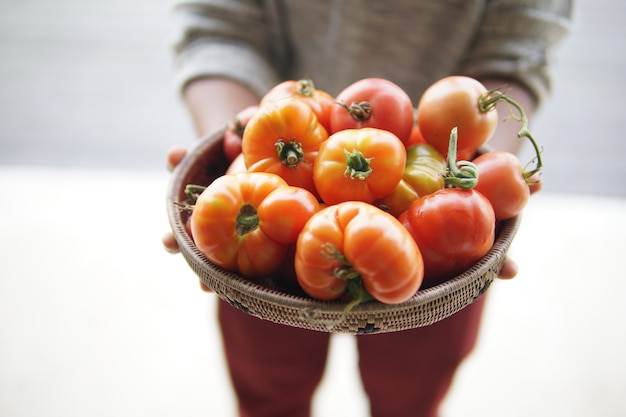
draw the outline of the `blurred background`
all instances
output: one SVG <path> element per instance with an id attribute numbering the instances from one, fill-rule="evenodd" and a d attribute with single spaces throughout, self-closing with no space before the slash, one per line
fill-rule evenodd
<path id="1" fill-rule="evenodd" d="M 170 1 L 0 0 L 0 347 L 0 417 L 65 416 L 233 416 L 235 407 L 214 322 L 214 296 L 199 292 L 197 281 L 180 256 L 169 256 L 161 249 L 160 236 L 168 227 L 165 211 L 165 191 L 169 178 L 165 168 L 165 151 L 174 144 L 192 145 L 196 137 L 172 83 L 169 29 Z M 621 295 L 626 288 L 620 255 L 626 229 L 626 192 L 622 164 L 626 144 L 621 131 L 626 87 L 621 78 L 626 72 L 625 30 L 626 3 L 619 0 L 578 0 L 572 35 L 563 43 L 555 61 L 553 95 L 532 122 L 532 130 L 544 148 L 544 191 L 532 199 L 511 252 L 522 268 L 516 280 L 494 284 L 479 348 L 460 372 L 444 411 L 446 416 L 525 416 L 623 416 L 626 412 L 621 396 L 626 386 L 626 341 L 620 333 L 626 314 Z M 334 338 L 327 374 L 315 400 L 315 416 L 364 416 L 368 411 L 358 377 L 353 339 L 340 335 Z"/>

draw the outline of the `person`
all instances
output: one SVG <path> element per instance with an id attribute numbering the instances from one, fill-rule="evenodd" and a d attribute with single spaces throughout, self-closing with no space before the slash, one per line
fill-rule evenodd
<path id="1" fill-rule="evenodd" d="M 550 67 L 553 51 L 568 31 L 572 8 L 571 0 L 452 0 L 444 2 L 401 0 L 379 2 L 359 0 L 279 1 L 225 0 L 181 1 L 172 9 L 177 28 L 174 45 L 175 81 L 199 138 L 224 126 L 241 110 L 257 103 L 269 89 L 283 80 L 309 78 L 320 89 L 334 95 L 353 82 L 368 77 L 386 78 L 401 86 L 417 104 L 422 92 L 435 81 L 447 75 L 459 74 L 474 77 L 489 89 L 507 85 L 507 95 L 519 102 L 531 118 L 550 91 Z M 476 342 L 485 300 L 482 296 L 467 308 L 436 324 L 419 329 L 375 335 L 357 336 L 360 376 L 369 399 L 371 416 L 436 416 L 460 364 L 472 350 Z M 310 416 L 312 396 L 323 375 L 330 335 L 276 324 L 247 315 L 223 302 L 218 302 L 218 317 L 227 363 L 241 416 Z M 489 146 L 518 153 L 524 142 L 514 140 L 519 124 L 500 122 Z M 185 148 L 173 147 L 168 154 L 168 164 L 172 168 L 185 156 Z M 517 266 L 509 259 L 500 274 L 500 278 L 511 278 L 517 274 Z M 177 244 L 170 233 L 162 241 L 167 250 L 177 252 Z M 499 106 L 503 118 L 506 110 Z"/>

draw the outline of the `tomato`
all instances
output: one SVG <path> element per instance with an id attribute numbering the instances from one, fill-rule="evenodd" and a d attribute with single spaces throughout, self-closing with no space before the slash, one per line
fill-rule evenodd
<path id="1" fill-rule="evenodd" d="M 231 163 L 227 169 L 225 173 L 228 174 L 232 174 L 236 173 L 245 172 L 247 171 L 244 161 L 243 156 L 244 155 L 240 153 Z"/>
<path id="2" fill-rule="evenodd" d="M 425 196 L 421 197 L 411 204 L 410 208 L 399 217 L 399 221 L 405 226 L 417 243 L 423 256 L 424 268 L 424 286 L 429 287 L 445 281 L 463 272 L 488 253 L 493 245 L 495 237 L 495 214 L 489 200 L 479 192 L 472 189 L 445 188 Z"/>
<path id="3" fill-rule="evenodd" d="M 494 132 L 498 122 L 498 116 L 496 111 L 481 111 L 479 104 L 479 98 L 487 92 L 486 88 L 478 81 L 470 77 L 462 76 L 450 76 L 441 79 L 430 86 L 421 96 L 417 109 L 417 123 L 426 142 L 432 145 L 443 155 L 447 155 L 450 133 L 454 126 L 458 128 L 458 141 L 457 158 L 462 159 L 471 159 L 481 145 L 487 142 Z"/>
<path id="4" fill-rule="evenodd" d="M 305 79 L 299 80 L 287 80 L 280 83 L 273 87 L 269 92 L 265 94 L 261 100 L 261 105 L 271 101 L 276 101 L 285 98 L 293 98 L 300 99 L 310 106 L 320 123 L 328 130 L 330 126 L 330 110 L 335 104 L 334 99 L 330 94 L 322 90 L 316 88 L 312 80 Z"/>
<path id="5" fill-rule="evenodd" d="M 252 172 L 266 172 L 275 174 L 281 177 L 290 185 L 302 187 L 315 194 L 315 187 L 313 181 L 313 167 L 320 146 L 328 137 L 326 130 L 318 121 L 310 107 L 300 100 L 288 98 L 274 102 L 268 102 L 261 106 L 249 122 L 244 132 L 242 144 L 242 151 L 247 169 Z"/>
<path id="6" fill-rule="evenodd" d="M 408 148 L 413 145 L 418 144 L 427 143 L 423 136 L 419 127 L 416 122 L 415 122 L 408 140 L 406 141 L 405 146 Z"/>
<path id="7" fill-rule="evenodd" d="M 380 78 L 367 78 L 352 83 L 337 95 L 336 100 L 338 104 L 331 108 L 330 117 L 330 134 L 341 130 L 368 127 L 383 129 L 391 132 L 404 142 L 408 140 L 414 125 L 414 109 L 411 99 L 403 89 L 391 81 Z"/>
<path id="8" fill-rule="evenodd" d="M 269 195 L 276 190 L 287 185 L 285 181 L 276 175 L 264 173 L 245 173 L 222 175 L 214 181 L 201 193 L 196 202 L 191 217 L 191 230 L 197 247 L 211 262 L 227 270 L 238 272 L 244 277 L 253 278 L 269 274 L 274 271 L 282 264 L 289 245 L 277 241 L 265 233 L 265 219 L 259 216 L 258 208 Z M 275 224 L 277 219 L 270 219 Z"/>
<path id="9" fill-rule="evenodd" d="M 312 216 L 303 229 L 296 245 L 295 268 L 298 281 L 303 290 L 312 297 L 324 300 L 336 299 L 345 294 L 350 284 L 360 290 L 364 289 L 375 299 L 383 303 L 393 304 L 405 301 L 416 293 L 422 283 L 423 275 L 423 265 L 420 251 L 412 237 L 396 218 L 367 203 L 351 201 L 326 207 Z M 362 298 L 357 298 L 357 304 Z"/>
<path id="10" fill-rule="evenodd" d="M 402 177 L 406 160 L 406 151 L 402 142 L 393 134 L 385 130 L 373 128 L 359 128 L 342 130 L 331 135 L 320 147 L 314 169 L 313 178 L 315 186 L 320 196 L 325 203 L 332 204 L 350 200 L 356 200 L 370 203 L 392 192 Z"/>
<path id="11" fill-rule="evenodd" d="M 477 185 L 473 188 L 485 195 L 494 208 L 496 219 L 501 220 L 509 219 L 519 214 L 527 204 L 530 196 L 530 189 L 524 177 L 522 164 L 514 154 L 504 151 L 492 151 L 479 156 L 472 161 L 477 166 L 479 174 Z"/>
<path id="12" fill-rule="evenodd" d="M 258 109 L 259 105 L 254 105 L 246 108 L 239 112 L 231 122 L 227 126 L 224 134 L 223 143 L 224 153 L 228 161 L 232 162 L 241 152 L 242 148 L 242 139 L 243 133 L 247 124 L 250 119 Z"/>
<path id="13" fill-rule="evenodd" d="M 402 178 L 396 187 L 391 193 L 376 201 L 374 204 L 384 209 L 396 217 L 408 209 L 413 201 L 420 197 L 434 192 L 444 187 L 447 165 L 446 161 L 440 153 L 433 147 L 427 144 L 416 144 L 408 148 L 406 152 L 407 154 L 406 163 Z"/>
<path id="14" fill-rule="evenodd" d="M 278 189 L 269 194 L 260 204 L 257 209 L 258 216 L 260 220 L 260 228 L 264 233 L 278 242 L 287 244 L 295 243 L 301 230 L 308 219 L 321 208 L 317 200 L 313 194 L 300 187 L 286 186 Z"/>

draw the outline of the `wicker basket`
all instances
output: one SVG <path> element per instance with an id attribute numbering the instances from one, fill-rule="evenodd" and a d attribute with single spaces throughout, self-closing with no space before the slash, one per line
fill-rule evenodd
<path id="1" fill-rule="evenodd" d="M 496 277 L 504 262 L 506 253 L 520 225 L 520 216 L 502 223 L 498 231 L 496 241 L 489 253 L 472 267 L 460 275 L 437 286 L 422 290 L 404 303 L 393 305 L 371 302 L 360 305 L 345 314 L 346 303 L 338 301 L 327 302 L 312 299 L 297 289 L 285 286 L 280 280 L 269 277 L 262 282 L 255 283 L 212 264 L 197 248 L 186 231 L 185 224 L 188 214 L 180 208 L 180 203 L 187 199 L 184 190 L 187 184 L 207 185 L 226 171 L 228 164 L 224 156 L 222 146 L 223 130 L 208 136 L 197 144 L 188 154 L 174 171 L 167 193 L 167 208 L 169 220 L 182 254 L 187 262 L 200 279 L 220 297 L 231 305 L 251 315 L 278 323 L 301 328 L 334 333 L 365 334 L 399 331 L 430 325 L 443 319 L 466 307 L 485 292 Z"/>

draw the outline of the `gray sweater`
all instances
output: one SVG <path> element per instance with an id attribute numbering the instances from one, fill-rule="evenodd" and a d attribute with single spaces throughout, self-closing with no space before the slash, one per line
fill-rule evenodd
<path id="1" fill-rule="evenodd" d="M 232 78 L 248 86 L 260 95 L 282 80 L 310 78 L 318 88 L 334 95 L 353 82 L 366 77 L 380 77 L 389 79 L 405 89 L 416 103 L 426 87 L 441 77 L 453 74 L 465 74 L 476 78 L 495 77 L 516 81 L 527 87 L 540 102 L 550 88 L 549 66 L 553 49 L 569 29 L 572 0 L 277 0 L 208 0 L 180 1 L 173 9 L 175 25 L 174 53 L 176 85 L 181 91 L 188 82 L 199 77 L 215 76 Z"/>

